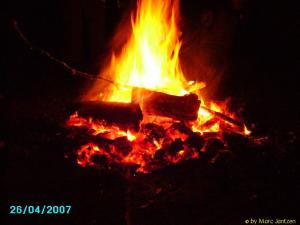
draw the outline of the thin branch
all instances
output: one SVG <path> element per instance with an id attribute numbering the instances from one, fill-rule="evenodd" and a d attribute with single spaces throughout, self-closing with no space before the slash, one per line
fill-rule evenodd
<path id="1" fill-rule="evenodd" d="M 68 71 L 71 75 L 75 76 L 79 76 L 87 79 L 94 80 L 103 80 L 112 84 L 116 86 L 116 88 L 120 86 L 115 82 L 106 78 L 100 76 L 94 75 L 84 72 L 76 70 L 65 62 L 56 58 L 48 52 L 38 47 L 33 46 L 31 43 L 25 36 L 19 27 L 17 22 L 16 20 L 12 20 L 12 27 L 18 36 L 23 42 L 30 50 L 48 58 L 50 60 L 58 64 Z"/>
<path id="2" fill-rule="evenodd" d="M 221 119 L 237 126 L 243 128 L 244 126 L 244 124 L 243 123 L 232 118 L 222 113 L 215 111 L 203 106 L 199 106 L 203 109 L 217 117 Z"/>

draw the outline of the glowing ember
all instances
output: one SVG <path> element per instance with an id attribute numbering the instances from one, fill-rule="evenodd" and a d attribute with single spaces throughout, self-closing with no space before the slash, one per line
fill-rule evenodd
<path id="1" fill-rule="evenodd" d="M 80 150 L 78 150 L 77 155 L 78 156 L 77 159 L 78 164 L 84 167 L 88 165 L 93 166 L 95 165 L 93 161 L 92 162 L 92 157 L 94 157 L 96 155 L 102 155 L 106 156 L 109 154 L 105 152 L 107 151 L 102 150 L 96 145 L 91 143 L 86 145 L 85 145 L 80 148 Z"/>
<path id="2" fill-rule="evenodd" d="M 244 134 L 246 135 L 250 135 L 251 133 L 251 132 L 246 126 L 245 124 L 244 126 Z"/>
<path id="3" fill-rule="evenodd" d="M 147 115 L 145 113 L 138 132 L 123 129 L 113 124 L 108 125 L 105 121 L 99 121 L 95 118 L 84 119 L 76 113 L 70 116 L 67 126 L 87 128 L 91 135 L 107 139 L 106 145 L 102 146 L 92 142 L 82 146 L 77 152 L 78 164 L 82 166 L 92 166 L 99 165 L 93 159 L 94 155 L 101 156 L 100 164 L 134 164 L 138 166 L 137 172 L 148 172 L 166 165 L 179 162 L 186 159 L 196 158 L 205 151 L 204 143 L 208 138 L 207 133 L 214 137 L 222 138 L 222 131 L 228 131 L 250 135 L 250 132 L 245 125 L 238 126 L 232 122 L 235 117 L 226 110 L 226 104 L 205 103 L 198 91 L 206 86 L 203 82 L 186 81 L 179 62 L 179 53 L 181 45 L 180 32 L 177 25 L 179 18 L 179 0 L 173 0 L 161 1 L 157 0 L 139 0 L 138 2 L 136 14 L 132 14 L 131 20 L 132 32 L 121 52 L 112 54 L 110 65 L 102 70 L 101 75 L 111 75 L 118 86 L 113 86 L 108 90 L 102 91 L 103 84 L 96 83 L 88 95 L 88 100 L 92 100 L 116 102 L 131 102 L 133 88 L 140 87 L 177 96 L 181 96 L 191 93 L 197 94 L 202 103 L 198 113 L 198 119 L 194 121 L 183 122 L 173 119 Z M 211 112 L 217 112 L 223 114 L 223 119 Z M 98 90 L 96 96 L 94 90 Z M 228 122 L 224 118 L 230 118 Z"/>

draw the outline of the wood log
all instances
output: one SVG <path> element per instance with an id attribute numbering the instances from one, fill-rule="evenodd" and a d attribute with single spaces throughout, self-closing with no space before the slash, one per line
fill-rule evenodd
<path id="1" fill-rule="evenodd" d="M 86 101 L 84 102 L 76 103 L 72 105 L 73 110 L 78 112 L 79 116 L 86 118 L 92 118 L 95 120 L 104 120 L 108 124 L 113 124 L 118 125 L 122 129 L 126 130 L 129 129 L 133 129 L 137 131 L 139 130 L 139 125 L 143 118 L 142 112 L 140 108 L 139 104 L 129 103 L 108 102 L 96 101 Z"/>
<path id="2" fill-rule="evenodd" d="M 198 100 L 198 96 L 194 94 L 190 94 L 183 96 L 176 96 L 146 89 L 142 88 L 133 88 L 132 95 L 132 103 L 139 103 L 142 109 L 144 115 L 152 115 L 168 117 L 176 119 L 182 121 L 191 121 L 196 120 L 198 116 L 198 112 L 200 105 L 200 100 Z"/>

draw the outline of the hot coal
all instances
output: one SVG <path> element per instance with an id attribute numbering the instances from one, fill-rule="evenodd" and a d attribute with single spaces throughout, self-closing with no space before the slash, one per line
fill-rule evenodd
<path id="1" fill-rule="evenodd" d="M 174 140 L 171 144 L 167 150 L 167 152 L 171 154 L 172 155 L 173 155 L 180 151 L 184 149 L 183 145 L 183 141 L 180 139 L 178 138 Z"/>
<path id="2" fill-rule="evenodd" d="M 184 122 L 175 122 L 175 124 L 174 122 L 170 128 L 171 129 L 176 130 L 183 134 L 190 135 L 193 133 L 191 129 L 189 127 L 188 128 Z"/>
<path id="3" fill-rule="evenodd" d="M 199 152 L 201 150 L 205 143 L 204 139 L 201 135 L 200 133 L 196 132 L 193 133 L 189 135 L 189 136 L 184 143 L 186 145 L 190 147 L 196 148 L 195 149 Z"/>
<path id="4" fill-rule="evenodd" d="M 127 138 L 128 137 L 118 137 L 120 138 L 116 138 L 113 142 L 114 146 L 115 146 L 117 151 L 124 156 L 128 155 L 131 150 L 132 150 L 132 146 L 130 142 Z"/>
<path id="5" fill-rule="evenodd" d="M 165 137 L 166 133 L 163 127 L 158 125 L 154 123 L 147 123 L 142 125 L 141 132 L 147 135 L 147 136 L 155 139 L 158 140 L 164 137 Z"/>
<path id="6" fill-rule="evenodd" d="M 223 134 L 218 132 L 206 132 L 202 133 L 198 132 L 194 132 L 183 122 L 173 122 L 167 129 L 155 123 L 149 123 L 141 124 L 139 133 L 143 135 L 138 137 L 138 145 L 135 140 L 129 141 L 128 136 L 122 136 L 111 139 L 103 137 L 103 133 L 96 135 L 92 135 L 87 129 L 83 129 L 80 133 L 80 128 L 73 129 L 72 133 L 77 132 L 81 140 L 79 143 L 83 143 L 83 140 L 91 142 L 100 148 L 106 154 L 95 153 L 95 158 L 91 157 L 92 164 L 111 165 L 111 162 L 122 164 L 122 160 L 132 152 L 135 148 L 139 148 L 139 155 L 137 159 L 143 161 L 143 171 L 152 171 L 160 169 L 169 164 L 176 163 L 185 159 L 191 159 L 197 157 L 204 159 L 208 162 L 216 163 L 222 165 L 227 160 L 228 152 L 223 150 L 228 148 L 234 152 L 238 151 L 238 149 L 248 143 L 247 138 L 242 135 L 230 132 L 223 132 Z M 147 153 L 151 148 L 152 154 Z M 81 157 L 85 157 L 84 153 L 82 153 Z M 73 138 L 77 139 L 75 135 Z"/>

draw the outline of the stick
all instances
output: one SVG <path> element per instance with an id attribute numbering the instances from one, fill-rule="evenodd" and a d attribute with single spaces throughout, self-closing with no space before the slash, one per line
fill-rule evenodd
<path id="1" fill-rule="evenodd" d="M 65 62 L 60 60 L 53 56 L 48 52 L 38 47 L 33 46 L 30 42 L 25 36 L 19 27 L 16 20 L 12 20 L 12 27 L 19 37 L 31 51 L 35 52 L 40 55 L 45 57 L 61 66 L 71 74 L 71 75 L 76 76 L 84 77 L 84 78 L 92 80 L 103 80 L 112 84 L 119 88 L 119 84 L 118 84 L 115 82 L 101 76 L 99 76 L 80 71 L 77 70 L 70 66 Z"/>
<path id="2" fill-rule="evenodd" d="M 244 127 L 244 124 L 243 123 L 232 118 L 222 113 L 218 112 L 217 112 L 208 108 L 201 106 L 201 108 L 205 110 L 219 118 L 230 123 L 242 128 Z"/>

